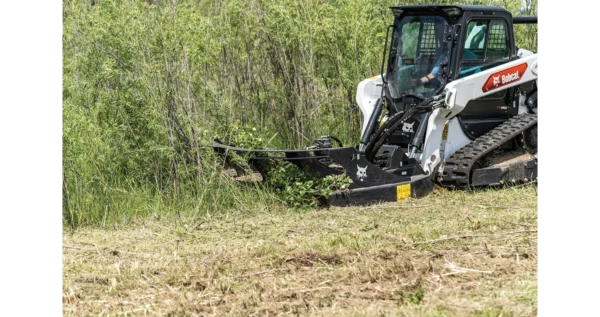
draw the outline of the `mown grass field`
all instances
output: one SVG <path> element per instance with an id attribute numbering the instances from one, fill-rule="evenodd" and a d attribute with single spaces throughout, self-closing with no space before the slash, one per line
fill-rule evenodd
<path id="1" fill-rule="evenodd" d="M 537 316 L 537 190 L 534 185 L 475 193 L 455 192 L 439 189 L 427 198 L 367 207 L 333 208 L 301 212 L 281 210 L 213 214 L 194 218 L 142 219 L 131 225 L 109 229 L 81 228 L 74 232 L 65 231 L 63 238 L 63 308 L 65 316 L 135 316 L 139 315 L 196 316 L 262 316 L 285 315 L 346 316 Z"/>

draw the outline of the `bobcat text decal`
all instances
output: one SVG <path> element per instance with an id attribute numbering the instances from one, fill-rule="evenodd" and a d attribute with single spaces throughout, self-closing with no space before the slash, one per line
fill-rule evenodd
<path id="1" fill-rule="evenodd" d="M 527 69 L 527 63 L 524 63 L 505 70 L 500 71 L 491 75 L 490 76 L 481 89 L 485 92 L 493 90 L 513 82 L 520 80 Z"/>

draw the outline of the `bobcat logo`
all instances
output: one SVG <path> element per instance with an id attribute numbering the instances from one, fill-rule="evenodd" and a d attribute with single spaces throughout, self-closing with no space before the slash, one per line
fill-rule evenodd
<path id="1" fill-rule="evenodd" d="M 363 181 L 364 178 L 367 178 L 367 174 L 366 171 L 368 167 L 368 165 L 363 168 L 361 168 L 358 164 L 357 167 L 357 178 L 361 181 Z"/>
<path id="2" fill-rule="evenodd" d="M 493 77 L 493 85 L 497 87 L 500 83 L 500 76 L 497 76 Z"/>
<path id="3" fill-rule="evenodd" d="M 415 122 L 414 122 L 410 124 L 406 122 L 404 123 L 403 124 L 402 131 L 404 132 L 408 132 L 413 133 L 414 131 L 413 132 L 413 127 Z"/>

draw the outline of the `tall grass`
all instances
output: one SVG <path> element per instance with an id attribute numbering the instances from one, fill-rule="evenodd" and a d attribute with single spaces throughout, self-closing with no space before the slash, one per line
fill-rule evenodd
<path id="1" fill-rule="evenodd" d="M 355 144 L 359 137 L 360 113 L 354 102 L 356 85 L 363 79 L 378 74 L 386 27 L 393 20 L 388 6 L 400 4 L 393 1 L 357 0 L 353 1 L 239 0 L 210 1 L 64 0 L 63 5 L 63 121 L 64 219 L 70 226 L 95 225 L 126 221 L 133 217 L 194 212 L 200 213 L 270 207 L 279 200 L 273 193 L 256 187 L 240 188 L 221 172 L 221 166 L 209 146 L 213 136 L 227 133 L 224 124 L 238 122 L 242 126 L 256 126 L 273 147 L 296 147 L 305 145 L 316 136 L 327 134 L 337 135 L 347 144 Z M 521 10 L 520 0 L 481 2 L 507 6 L 512 10 Z M 425 1 L 404 1 L 403 4 L 421 3 Z"/>

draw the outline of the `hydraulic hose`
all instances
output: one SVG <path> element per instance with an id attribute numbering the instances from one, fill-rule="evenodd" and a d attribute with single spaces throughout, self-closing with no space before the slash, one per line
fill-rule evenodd
<path id="1" fill-rule="evenodd" d="M 415 108 L 410 109 L 403 114 L 396 122 L 383 132 L 379 138 L 376 142 L 374 142 L 373 146 L 367 154 L 367 159 L 372 162 L 376 154 L 383 145 L 389 136 L 402 124 L 409 118 L 416 114 L 419 109 Z"/>
<path id="2" fill-rule="evenodd" d="M 373 132 L 381 113 L 383 106 L 383 99 L 380 97 L 376 102 L 373 112 L 368 122 L 364 133 L 361 138 L 359 148 L 359 152 L 364 153 L 364 152 Z"/>
<path id="3" fill-rule="evenodd" d="M 343 144 L 341 140 L 337 137 L 333 135 L 329 135 L 329 137 L 337 142 L 339 147 L 343 147 Z"/>
<path id="4" fill-rule="evenodd" d="M 427 125 L 431 112 L 428 112 L 423 115 L 422 116 L 421 121 L 416 131 L 413 139 L 409 156 L 409 158 L 413 158 L 416 151 L 422 144 L 423 143 Z"/>
<path id="5" fill-rule="evenodd" d="M 407 119 L 418 113 L 423 113 L 427 112 L 431 109 L 430 105 L 434 100 L 432 97 L 424 100 L 414 107 L 411 108 L 405 112 L 400 112 L 395 114 L 386 121 L 376 132 L 372 137 L 365 150 L 366 155 L 368 160 L 372 162 L 376 154 L 390 134 L 397 129 L 399 125 L 403 123 Z"/>

